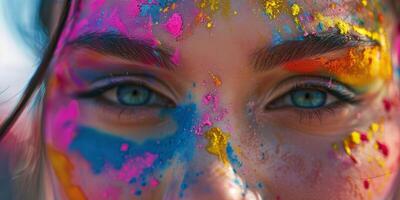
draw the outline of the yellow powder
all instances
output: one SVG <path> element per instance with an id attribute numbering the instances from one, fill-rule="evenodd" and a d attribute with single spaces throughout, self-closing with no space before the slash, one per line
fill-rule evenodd
<path id="1" fill-rule="evenodd" d="M 336 22 L 336 26 L 339 30 L 340 34 L 348 34 L 350 30 L 351 26 L 350 28 L 350 25 L 345 22 L 341 20 L 337 20 Z"/>
<path id="2" fill-rule="evenodd" d="M 283 7 L 283 0 L 266 0 L 265 3 L 265 13 L 272 19 L 274 19 L 279 16 Z"/>
<path id="3" fill-rule="evenodd" d="M 359 132 L 355 131 L 353 131 L 350 135 L 350 137 L 351 141 L 355 144 L 360 144 L 361 142 L 361 134 Z"/>
<path id="4" fill-rule="evenodd" d="M 292 14 L 294 16 L 295 16 L 299 15 L 300 11 L 301 10 L 299 5 L 297 4 L 293 4 L 291 8 Z"/>
<path id="5" fill-rule="evenodd" d="M 224 133 L 220 128 L 214 127 L 210 129 L 205 133 L 205 137 L 208 141 L 208 145 L 207 143 L 206 149 L 209 153 L 214 155 L 217 156 L 219 160 L 225 164 L 225 165 L 229 163 L 227 154 L 226 150 L 228 142 L 229 137 L 229 133 Z"/>
<path id="6" fill-rule="evenodd" d="M 376 133 L 379 129 L 379 124 L 377 123 L 372 123 L 370 126 L 370 130 L 374 133 Z"/>
<path id="7" fill-rule="evenodd" d="M 338 77 L 339 80 L 351 85 L 358 87 L 362 87 L 367 86 L 375 82 L 375 80 L 388 80 L 392 75 L 392 68 L 390 62 L 389 54 L 383 50 L 383 48 L 379 46 L 370 46 L 366 47 L 353 48 L 349 49 L 346 56 L 342 58 L 331 60 L 325 63 L 328 71 Z"/>
<path id="8" fill-rule="evenodd" d="M 368 5 L 368 1 L 366 0 L 361 0 L 361 2 L 363 6 L 367 6 Z"/>
<path id="9" fill-rule="evenodd" d="M 349 141 L 348 140 L 344 140 L 343 143 L 343 147 L 346 154 L 350 156 L 352 155 L 351 150 L 349 143 Z"/>
<path id="10" fill-rule="evenodd" d="M 196 4 L 197 6 L 201 11 L 196 18 L 197 18 L 197 22 L 205 23 L 206 24 L 206 28 L 210 29 L 214 27 L 214 25 L 212 22 L 213 16 L 217 13 L 221 11 L 221 12 L 223 16 L 227 16 L 231 15 L 231 0 L 202 0 Z"/>

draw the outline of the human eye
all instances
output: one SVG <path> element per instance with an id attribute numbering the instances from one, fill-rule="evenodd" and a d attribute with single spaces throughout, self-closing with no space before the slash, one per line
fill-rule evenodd
<path id="1" fill-rule="evenodd" d="M 357 93 L 344 84 L 327 77 L 309 76 L 296 76 L 283 81 L 272 94 L 273 98 L 269 101 L 265 107 L 265 111 L 272 111 L 282 109 L 288 109 L 299 113 L 302 115 L 307 115 L 309 119 L 316 117 L 321 117 L 324 111 L 334 112 L 335 110 L 347 105 L 353 105 L 358 103 Z"/>
<path id="2" fill-rule="evenodd" d="M 131 122 L 138 121 L 159 119 L 161 110 L 174 108 L 176 105 L 177 99 L 172 90 L 167 85 L 153 77 L 145 76 L 138 76 L 112 76 L 101 79 L 91 84 L 86 89 L 78 91 L 74 94 L 75 98 L 82 102 L 82 106 L 87 113 L 95 113 L 100 115 L 109 120 L 115 120 Z"/>

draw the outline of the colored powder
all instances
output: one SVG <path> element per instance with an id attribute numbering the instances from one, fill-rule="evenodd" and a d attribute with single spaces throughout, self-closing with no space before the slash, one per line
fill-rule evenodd
<path id="1" fill-rule="evenodd" d="M 298 16 L 301 10 L 300 6 L 297 4 L 293 4 L 291 7 L 292 15 L 294 16 Z"/>
<path id="2" fill-rule="evenodd" d="M 386 145 L 381 142 L 377 141 L 376 144 L 379 151 L 386 157 L 389 155 L 389 150 L 387 146 L 388 145 Z"/>
<path id="3" fill-rule="evenodd" d="M 368 180 L 364 180 L 363 183 L 363 185 L 365 189 L 369 189 L 370 184 Z"/>
<path id="4" fill-rule="evenodd" d="M 283 29 L 287 34 L 291 34 L 292 32 L 292 31 L 289 25 L 285 24 L 283 27 Z"/>
<path id="5" fill-rule="evenodd" d="M 222 85 L 222 83 L 221 79 L 218 75 L 214 74 L 211 72 L 209 72 L 209 74 L 211 77 L 213 81 L 215 86 L 218 87 Z"/>
<path id="6" fill-rule="evenodd" d="M 318 23 L 317 28 L 317 32 L 323 32 L 324 30 L 324 25 L 322 23 Z"/>
<path id="7" fill-rule="evenodd" d="M 348 140 L 344 140 L 343 142 L 343 146 L 344 150 L 347 155 L 351 156 L 352 154 L 349 141 Z"/>
<path id="8" fill-rule="evenodd" d="M 368 5 L 368 1 L 366 0 L 361 0 L 361 2 L 363 6 L 367 6 Z"/>
<path id="9" fill-rule="evenodd" d="M 206 28 L 210 29 L 214 27 L 214 24 L 212 19 L 214 15 L 220 11 L 221 11 L 222 15 L 225 16 L 229 16 L 231 13 L 231 0 L 201 0 L 197 3 L 197 7 L 201 10 L 200 11 L 196 17 L 196 22 L 199 23 L 204 23 L 206 24 Z"/>
<path id="10" fill-rule="evenodd" d="M 369 128 L 371 132 L 375 133 L 378 132 L 379 128 L 379 124 L 377 123 L 373 123 L 369 126 L 371 127 Z"/>
<path id="11" fill-rule="evenodd" d="M 376 46 L 375 47 L 371 47 L 353 48 L 349 49 L 346 56 L 342 58 L 329 61 L 326 63 L 328 72 L 335 74 L 338 78 L 340 80 L 348 84 L 355 86 L 364 86 L 373 83 L 373 80 L 381 79 L 382 80 L 388 80 L 392 75 L 392 68 L 390 64 L 390 59 L 388 53 L 383 51 L 382 47 Z"/>
<path id="12" fill-rule="evenodd" d="M 178 65 L 180 62 L 180 53 L 179 49 L 175 49 L 174 53 L 171 58 L 171 61 L 174 63 L 172 64 Z"/>
<path id="13" fill-rule="evenodd" d="M 348 34 L 350 30 L 350 25 L 347 23 L 343 21 L 340 20 L 336 22 L 336 26 L 338 29 L 340 34 Z"/>
<path id="14" fill-rule="evenodd" d="M 265 0 L 264 6 L 265 12 L 270 18 L 270 19 L 274 19 L 278 17 L 280 15 L 281 11 L 283 8 L 283 0 Z"/>
<path id="15" fill-rule="evenodd" d="M 218 159 L 226 165 L 227 164 L 228 164 L 227 148 L 229 136 L 229 134 L 222 132 L 221 128 L 214 127 L 210 129 L 205 133 L 205 137 L 208 141 L 208 145 L 207 143 L 206 149 L 209 153 L 214 155 L 218 157 Z"/>
<path id="16" fill-rule="evenodd" d="M 143 142 L 139 143 L 119 137 L 114 134 L 101 131 L 93 128 L 82 126 L 78 127 L 77 134 L 69 147 L 70 152 L 76 152 L 82 156 L 89 164 L 94 174 L 99 174 L 105 171 L 105 166 L 109 166 L 117 171 L 127 167 L 126 164 L 130 162 L 134 166 L 136 161 L 140 161 L 142 166 L 140 170 L 140 178 L 145 181 L 156 170 L 164 170 L 169 166 L 169 162 L 175 158 L 182 163 L 186 163 L 192 159 L 193 153 L 195 146 L 195 136 L 192 132 L 193 127 L 196 122 L 197 117 L 195 104 L 181 106 L 172 110 L 163 111 L 161 115 L 170 115 L 177 124 L 177 130 L 171 134 L 166 133 L 164 138 L 160 139 L 149 139 Z M 120 151 L 122 144 L 126 144 L 130 147 L 125 151 Z M 134 182 L 136 176 L 132 178 L 131 182 Z"/>
<path id="17" fill-rule="evenodd" d="M 77 101 L 76 100 L 72 100 L 66 107 L 62 107 L 56 115 L 55 118 L 55 125 L 54 130 L 56 130 L 60 132 L 51 137 L 57 137 L 55 138 L 51 138 L 53 143 L 54 142 L 57 146 L 57 147 L 63 149 L 61 150 L 66 150 L 73 139 L 74 135 L 75 135 L 75 131 L 77 124 L 77 119 L 79 115 L 79 105 Z"/>
<path id="18" fill-rule="evenodd" d="M 182 17 L 180 14 L 176 13 L 174 13 L 168 20 L 165 26 L 166 30 L 175 38 L 177 38 L 182 35 L 183 29 L 183 22 Z"/>
<path id="19" fill-rule="evenodd" d="M 233 166 L 235 168 L 240 168 L 242 166 L 242 162 L 239 159 L 230 143 L 229 142 L 226 148 L 226 150 L 228 157 L 228 158 L 230 162 Z"/>
<path id="20" fill-rule="evenodd" d="M 278 45 L 282 43 L 283 41 L 283 40 L 280 33 L 278 31 L 274 30 L 272 34 L 272 44 L 274 45 Z"/>
<path id="21" fill-rule="evenodd" d="M 355 131 L 354 131 L 350 134 L 350 138 L 351 142 L 353 142 L 355 144 L 360 144 L 361 142 L 361 136 L 359 132 Z"/>
<path id="22" fill-rule="evenodd" d="M 291 61 L 287 63 L 284 65 L 284 69 L 285 69 L 291 72 L 302 73 L 311 73 L 316 71 L 322 67 L 323 67 L 325 62 L 326 62 L 326 59 L 320 58 L 318 59 L 304 59 Z"/>
<path id="23" fill-rule="evenodd" d="M 115 177 L 119 180 L 129 183 L 133 178 L 137 179 L 142 174 L 144 170 L 149 168 L 151 167 L 158 156 L 154 154 L 146 152 L 142 155 L 144 156 L 137 156 L 133 158 L 129 159 L 124 163 L 122 167 L 117 173 Z"/>
<path id="24" fill-rule="evenodd" d="M 81 200 L 86 200 L 87 198 L 84 194 L 80 187 L 73 184 L 72 179 L 72 172 L 74 168 L 72 164 L 64 154 L 49 146 L 47 146 L 47 152 L 55 173 L 60 183 L 64 189 L 68 199 Z"/>

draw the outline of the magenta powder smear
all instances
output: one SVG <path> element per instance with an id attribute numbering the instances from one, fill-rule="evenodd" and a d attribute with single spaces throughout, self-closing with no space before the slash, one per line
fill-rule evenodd
<path id="1" fill-rule="evenodd" d="M 165 25 L 166 30 L 175 38 L 177 38 L 182 35 L 183 29 L 183 22 L 182 17 L 180 14 L 176 13 L 174 13 L 168 20 Z"/>

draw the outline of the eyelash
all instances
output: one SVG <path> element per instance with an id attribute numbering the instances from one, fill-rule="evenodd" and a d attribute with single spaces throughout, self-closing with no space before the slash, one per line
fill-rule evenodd
<path id="1" fill-rule="evenodd" d="M 137 80 L 133 81 L 128 79 L 128 80 L 117 80 L 113 79 L 109 80 L 107 80 L 111 78 L 106 78 L 105 81 L 97 86 L 93 87 L 93 88 L 87 91 L 85 91 L 79 92 L 73 95 L 75 98 L 86 99 L 90 99 L 94 98 L 97 102 L 103 104 L 107 106 L 119 106 L 121 111 L 125 111 L 127 109 L 133 109 L 131 108 L 138 109 L 133 107 L 135 107 L 135 106 L 125 106 L 121 104 L 122 105 L 114 105 L 117 103 L 112 102 L 109 100 L 102 97 L 101 96 L 105 94 L 107 92 L 111 90 L 116 89 L 119 87 L 126 86 L 138 86 L 143 87 L 147 89 L 153 94 L 150 95 L 154 96 L 157 96 L 164 99 L 168 103 L 168 107 L 165 108 L 168 108 L 175 107 L 176 103 L 170 98 L 165 95 L 162 94 L 156 90 L 152 87 L 148 86 L 148 84 L 144 81 Z M 124 77 L 120 78 L 124 79 Z M 136 107 L 140 107 L 141 106 L 137 106 Z"/>
<path id="2" fill-rule="evenodd" d="M 288 109 L 294 109 L 298 114 L 301 122 L 305 117 L 310 120 L 319 119 L 317 120 L 322 121 L 323 115 L 324 113 L 335 114 L 335 111 L 340 108 L 349 104 L 352 105 L 356 105 L 361 101 L 356 98 L 356 93 L 346 85 L 326 77 L 301 76 L 299 77 L 292 77 L 286 80 L 290 82 L 294 81 L 289 90 L 271 101 L 265 106 L 265 110 Z M 323 106 L 319 108 L 312 109 L 296 108 L 293 106 L 287 106 L 275 108 L 270 105 L 277 101 L 282 100 L 288 95 L 292 92 L 301 89 L 313 89 L 328 93 L 338 99 L 336 102 Z"/>

